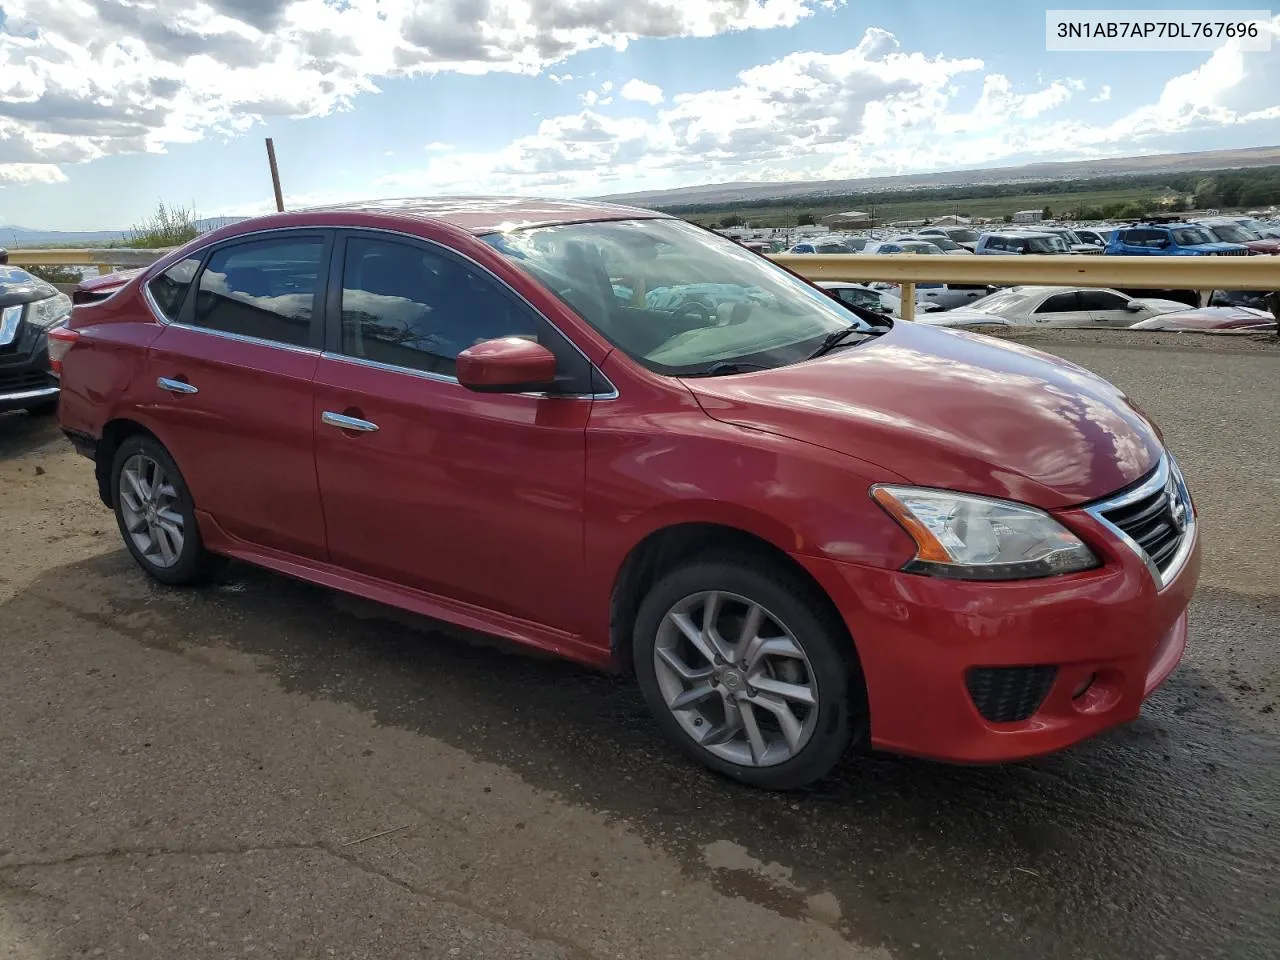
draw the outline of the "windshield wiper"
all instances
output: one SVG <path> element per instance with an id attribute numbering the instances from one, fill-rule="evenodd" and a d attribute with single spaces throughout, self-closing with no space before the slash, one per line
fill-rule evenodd
<path id="1" fill-rule="evenodd" d="M 717 361 L 704 370 L 689 374 L 691 376 L 717 376 L 772 369 L 770 366 L 756 363 L 736 361 Z"/>
<path id="2" fill-rule="evenodd" d="M 829 333 L 823 340 L 819 346 L 807 359 L 814 359 L 824 355 L 833 349 L 853 333 L 869 337 L 881 334 L 888 331 L 876 328 L 865 330 L 853 325 L 846 328 Z"/>

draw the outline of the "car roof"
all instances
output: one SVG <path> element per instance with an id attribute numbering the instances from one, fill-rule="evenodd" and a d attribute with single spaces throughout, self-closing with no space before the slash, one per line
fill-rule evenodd
<path id="1" fill-rule="evenodd" d="M 296 212 L 308 214 L 331 212 L 404 217 L 443 222 L 478 235 L 549 225 L 643 218 L 654 219 L 672 219 L 670 215 L 650 210 L 603 202 L 504 196 L 442 196 L 375 200 L 317 206 Z"/>

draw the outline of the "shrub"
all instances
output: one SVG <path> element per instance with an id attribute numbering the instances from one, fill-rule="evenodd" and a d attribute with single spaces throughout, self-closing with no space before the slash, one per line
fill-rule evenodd
<path id="1" fill-rule="evenodd" d="M 196 237 L 199 233 L 191 210 L 180 207 L 172 207 L 160 201 L 156 212 L 133 226 L 125 238 L 127 247 L 150 249 L 177 246 L 181 245 Z"/>

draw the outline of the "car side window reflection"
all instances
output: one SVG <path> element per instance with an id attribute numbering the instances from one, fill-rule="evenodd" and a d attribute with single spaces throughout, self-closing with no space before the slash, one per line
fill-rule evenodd
<path id="1" fill-rule="evenodd" d="M 171 321 L 178 320 L 182 306 L 201 262 L 201 255 L 184 258 L 151 281 L 149 287 L 152 296 L 162 313 Z"/>
<path id="2" fill-rule="evenodd" d="M 311 340 L 311 322 L 324 242 L 321 237 L 266 240 L 237 244 L 214 251 L 200 277 L 192 323 L 196 326 L 298 346 L 308 346 Z"/>
<path id="3" fill-rule="evenodd" d="M 539 340 L 539 324 L 532 313 L 504 294 L 491 279 L 458 261 L 417 246 L 367 238 L 352 238 L 347 242 L 343 273 L 341 328 L 343 354 L 421 371 L 453 375 L 457 354 L 476 343 L 509 335 Z"/>
<path id="4" fill-rule="evenodd" d="M 1078 295 L 1074 292 L 1049 296 L 1034 312 L 1039 313 L 1069 312 L 1080 309 Z"/>

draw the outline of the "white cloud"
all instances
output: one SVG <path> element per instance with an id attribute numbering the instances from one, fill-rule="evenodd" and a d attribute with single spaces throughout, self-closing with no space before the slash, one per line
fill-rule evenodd
<path id="1" fill-rule="evenodd" d="M 665 98 L 661 88 L 653 84 L 633 78 L 625 83 L 618 93 L 623 99 L 655 105 L 662 103 Z"/>
<path id="2" fill-rule="evenodd" d="M 0 39 L 0 182 L 57 182 L 66 166 L 111 154 L 161 150 L 168 144 L 242 133 L 267 117 L 317 116 L 351 107 L 355 95 L 375 92 L 381 78 L 433 72 L 540 72 L 580 49 L 624 45 L 636 37 L 697 36 L 790 24 L 840 0 L 347 0 L 3 0 L 6 20 Z M 1278 36 L 1271 53 L 1245 53 L 1229 42 L 1193 71 L 1169 79 L 1158 98 L 1105 125 L 1090 125 L 1066 116 L 1069 105 L 1088 96 L 1080 79 L 1044 77 L 1028 88 L 989 70 L 980 59 L 905 51 L 893 34 L 872 27 L 853 48 L 837 53 L 800 52 L 745 70 L 723 87 L 666 97 L 659 87 L 638 79 L 596 82 L 593 75 L 547 73 L 554 83 L 589 82 L 580 112 L 540 119 L 536 131 L 483 154 L 429 143 L 418 165 L 381 179 L 377 186 L 401 192 L 498 191 L 585 194 L 609 192 L 612 184 L 665 186 L 718 180 L 841 177 L 961 167 L 1013 159 L 1082 157 L 1149 152 L 1153 138 L 1280 118 L 1280 20 L 1267 26 Z M 614 98 L 655 106 L 645 119 L 611 116 Z M 1090 101 L 1105 102 L 1111 89 L 1103 85 Z M 352 185 L 357 196 L 372 192 L 366 183 Z"/>
<path id="3" fill-rule="evenodd" d="M 606 194 L 614 183 L 660 187 L 699 182 L 851 177 L 989 165 L 1003 160 L 1064 159 L 1154 152 L 1149 140 L 1168 134 L 1280 118 L 1273 91 L 1280 89 L 1280 40 L 1271 54 L 1245 54 L 1230 46 L 1213 53 L 1200 68 L 1169 80 L 1156 102 L 1138 108 L 1107 125 L 1095 126 L 1064 116 L 1064 110 L 1082 91 L 1083 84 L 1069 78 L 1042 81 L 1033 89 L 1019 89 L 1002 74 L 985 74 L 983 61 L 903 52 L 892 34 L 872 28 L 853 49 L 834 54 L 798 53 L 742 72 L 733 86 L 677 95 L 650 119 L 616 118 L 601 110 L 602 97 L 580 113 L 543 120 L 536 131 L 490 153 L 470 153 L 384 178 L 378 185 L 408 192 L 486 191 Z M 965 92 L 980 78 L 976 99 Z M 629 81 L 618 94 L 628 98 Z M 1280 17 L 1270 28 L 1280 34 Z"/>
<path id="4" fill-rule="evenodd" d="M 579 51 L 600 47 L 625 48 L 630 39 L 714 35 L 740 30 L 784 27 L 844 0 L 465 0 L 145 0 L 4 0 L 4 21 L 0 36 L 0 174 L 14 180 L 24 164 L 83 162 L 111 154 L 162 151 L 167 144 L 193 142 L 210 135 L 235 136 L 270 117 L 312 117 L 350 108 L 356 95 L 376 92 L 382 78 L 446 71 L 473 74 L 501 71 L 533 74 Z"/>
<path id="5" fill-rule="evenodd" d="M 51 164 L 16 163 L 0 163 L 0 184 L 7 182 L 20 184 L 27 183 L 54 183 L 66 181 L 67 177 L 57 165 Z"/>
<path id="6" fill-rule="evenodd" d="M 1098 103 L 1110 101 L 1112 95 L 1112 89 L 1110 85 L 1104 83 L 1096 96 L 1090 98 L 1090 102 Z"/>

